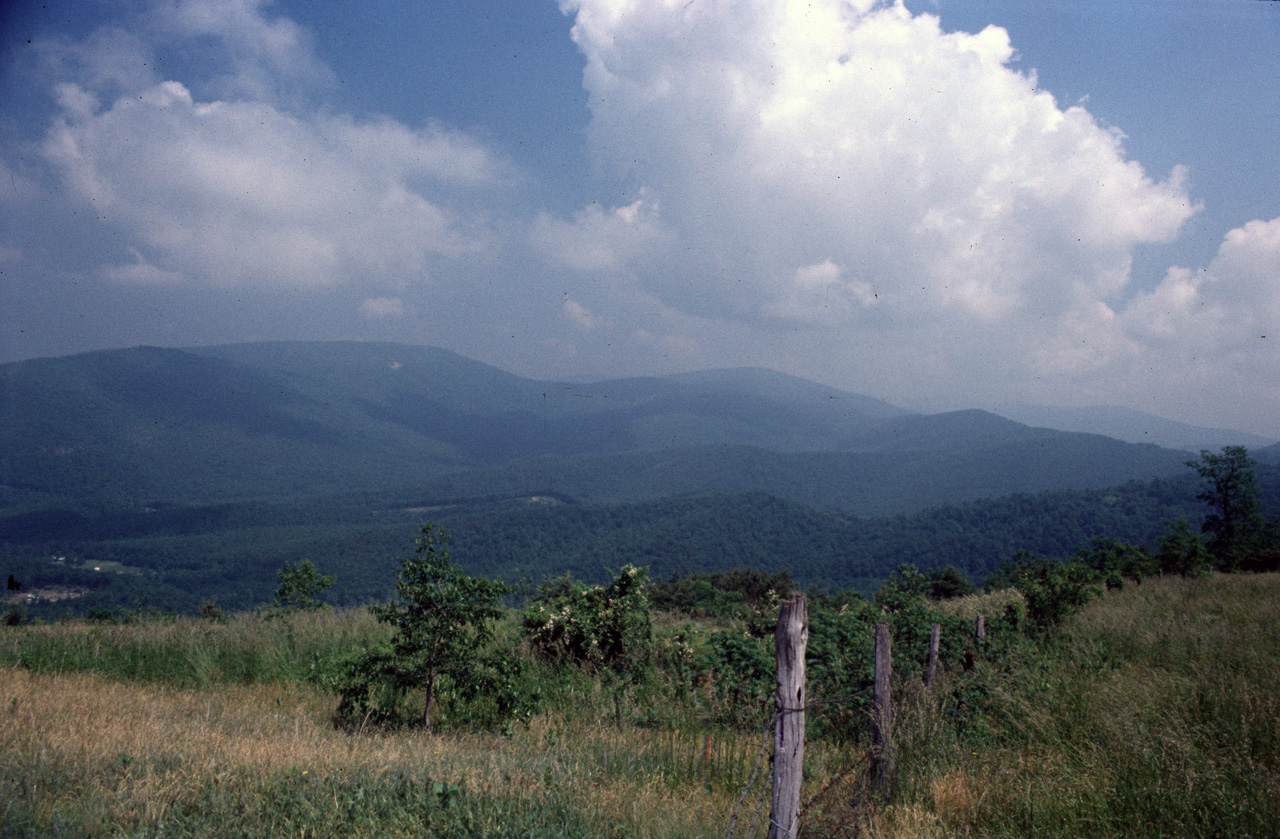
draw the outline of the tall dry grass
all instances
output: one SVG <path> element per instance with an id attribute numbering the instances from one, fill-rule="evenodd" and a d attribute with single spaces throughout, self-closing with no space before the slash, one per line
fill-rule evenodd
<path id="1" fill-rule="evenodd" d="M 466 734 L 428 736 L 420 732 L 354 734 L 337 731 L 328 723 L 332 701 L 309 688 L 295 685 L 223 686 L 214 692 L 114 682 L 86 674 L 49 675 L 9 667 L 0 671 L 0 752 L 4 758 L 0 835 L 277 835 L 284 828 L 323 834 L 326 827 L 354 836 L 421 835 L 434 819 L 438 835 L 616 835 L 655 837 L 718 835 L 727 821 L 737 788 L 703 780 L 725 777 L 715 761 L 745 764 L 756 743 L 723 738 L 700 741 L 672 733 L 581 725 L 572 720 L 541 717 L 512 737 Z M 274 801 L 277 813 L 262 813 L 263 801 Z M 350 809 L 356 800 L 367 802 L 364 811 Z"/>
<path id="2" fill-rule="evenodd" d="M 295 835 L 483 837 L 601 836 L 668 837 L 724 836 L 747 779 L 760 767 L 762 774 L 738 811 L 735 836 L 764 835 L 769 764 L 759 762 L 764 735 L 698 725 L 697 714 L 658 689 L 629 695 L 621 725 L 610 693 L 587 675 L 546 677 L 547 709 L 509 735 L 340 732 L 329 723 L 334 701 L 309 677 L 315 664 L 376 637 L 377 626 L 355 612 L 295 617 L 287 622 L 239 615 L 222 626 L 187 620 L 120 626 L 59 625 L 15 628 L 0 635 L 0 836 L 264 836 Z M 955 836 L 1136 837 L 1162 836 L 1274 838 L 1280 834 L 1280 574 L 1151 580 L 1108 594 L 1068 620 L 1048 639 L 987 647 L 972 670 L 949 672 L 928 691 L 916 676 L 898 681 L 896 723 L 899 775 L 896 797 L 886 805 L 871 798 L 864 782 L 865 752 L 816 740 L 806 748 L 807 836 L 941 837 Z"/>
<path id="3" fill-rule="evenodd" d="M 983 713 L 965 723 L 938 699 L 909 703 L 898 732 L 903 742 L 901 791 L 894 804 L 878 809 L 869 826 L 870 835 L 889 838 L 957 836 L 1130 837 L 1274 837 L 1280 834 L 1280 574 L 1153 579 L 1107 595 L 1068 620 L 1035 658 L 1008 670 L 991 661 L 952 682 L 984 701 Z"/>

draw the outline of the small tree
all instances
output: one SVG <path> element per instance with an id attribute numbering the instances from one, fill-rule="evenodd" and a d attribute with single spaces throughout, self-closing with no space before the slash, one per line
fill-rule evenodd
<path id="1" fill-rule="evenodd" d="M 903 563 L 884 581 L 874 598 L 875 605 L 890 613 L 900 612 L 912 604 L 923 600 L 930 591 L 930 582 L 914 564 Z"/>
<path id="2" fill-rule="evenodd" d="M 335 580 L 333 576 L 321 575 L 310 560 L 304 560 L 295 564 L 287 564 L 278 571 L 278 585 L 275 591 L 276 604 L 281 608 L 308 611 L 322 608 L 326 605 L 316 599 L 324 590 L 332 586 Z"/>
<path id="3" fill-rule="evenodd" d="M 370 609 L 377 619 L 393 627 L 392 660 L 395 678 L 400 682 L 420 685 L 426 692 L 423 726 L 430 733 L 432 708 L 437 680 L 441 675 L 448 675 L 460 682 L 478 665 L 481 651 L 491 640 L 490 622 L 501 617 L 499 599 L 512 590 L 501 582 L 464 575 L 452 562 L 443 546 L 445 534 L 426 522 L 417 538 L 415 556 L 403 560 L 397 575 L 396 587 L 399 599 Z"/>
<path id="4" fill-rule="evenodd" d="M 1202 525 L 1202 532 L 1210 535 L 1209 549 L 1221 571 L 1237 570 L 1248 550 L 1261 548 L 1265 527 L 1261 512 L 1259 487 L 1253 469 L 1256 464 L 1244 446 L 1225 446 L 1218 455 L 1203 449 L 1199 461 L 1186 461 L 1187 465 L 1195 470 L 1208 485 L 1196 497 L 1209 505 L 1210 511 Z"/>
<path id="5" fill-rule="evenodd" d="M 930 600 L 943 600 L 952 599 L 974 594 L 976 590 L 972 583 L 964 573 L 950 565 L 943 568 L 932 569 L 924 575 L 928 585 L 927 595 Z"/>
<path id="6" fill-rule="evenodd" d="M 1109 537 L 1101 536 L 1094 538 L 1088 546 L 1077 547 L 1074 556 L 1102 575 L 1108 588 L 1121 588 L 1125 578 L 1139 582 L 1158 571 L 1158 561 L 1145 548 Z"/>
<path id="7" fill-rule="evenodd" d="M 1192 531 L 1191 527 L 1185 519 L 1179 519 L 1168 524 L 1168 530 L 1159 539 L 1159 549 L 1156 559 L 1160 573 L 1172 573 L 1184 576 L 1203 576 L 1209 573 L 1213 559 L 1201 535 Z"/>

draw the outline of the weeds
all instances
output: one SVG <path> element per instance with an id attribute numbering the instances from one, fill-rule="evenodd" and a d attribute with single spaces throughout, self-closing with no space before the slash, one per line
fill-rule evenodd
<path id="1" fill-rule="evenodd" d="M 410 729 L 356 733 L 333 728 L 335 663 L 385 641 L 385 630 L 361 610 L 289 614 L 284 618 L 232 614 L 220 622 L 162 618 L 123 625 L 74 623 L 3 628 L 0 638 L 0 836 L 583 836 L 684 837 L 724 835 L 743 791 L 763 760 L 762 775 L 739 811 L 734 837 L 747 837 L 768 781 L 767 739 L 754 713 L 734 724 L 722 703 L 728 687 L 703 678 L 717 632 L 746 640 L 741 624 L 655 618 L 654 663 L 625 696 L 611 689 L 592 671 L 538 660 L 520 646 L 520 616 L 510 615 L 494 627 L 499 646 L 526 657 L 527 678 L 543 697 L 541 712 L 503 734 L 449 730 L 432 736 Z M 810 715 L 804 836 L 884 837 L 1011 836 L 1080 837 L 1199 836 L 1274 837 L 1280 827 L 1280 574 L 1153 579 L 1103 594 L 1047 635 L 1028 638 L 1001 621 L 968 670 L 953 655 L 931 689 L 905 664 L 895 688 L 898 786 L 890 803 L 868 797 L 857 703 L 849 705 L 837 737 L 821 713 Z M 862 678 L 860 668 L 837 667 L 836 651 L 860 643 L 853 611 L 826 635 L 821 670 L 829 680 Z M 718 679 L 748 668 L 721 663 Z M 967 613 L 948 632 L 972 631 Z M 917 651 L 895 644 L 895 655 L 910 661 Z"/>
<path id="2" fill-rule="evenodd" d="M 870 821 L 871 834 L 886 837 L 961 835 L 1004 836 L 1200 836 L 1273 837 L 1280 825 L 1280 574 L 1202 578 L 1163 578 L 1109 593 L 1066 620 L 1055 637 L 1044 642 L 1032 659 L 1003 671 L 999 661 L 983 664 L 986 698 L 976 718 L 951 714 L 942 699 L 916 696 L 904 685 L 899 731 L 902 783 L 898 799 Z M 970 674 L 953 675 L 948 684 L 952 695 Z"/>

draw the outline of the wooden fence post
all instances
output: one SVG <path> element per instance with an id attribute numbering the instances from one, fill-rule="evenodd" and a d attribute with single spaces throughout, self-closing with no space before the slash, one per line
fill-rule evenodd
<path id="1" fill-rule="evenodd" d="M 806 704 L 805 657 L 808 635 L 808 623 L 806 597 L 802 592 L 794 592 L 789 599 L 782 602 L 775 635 L 776 647 L 777 677 L 772 802 L 769 839 L 794 839 L 798 829 L 804 748 L 804 709 Z"/>
<path id="2" fill-rule="evenodd" d="M 886 799 L 892 794 L 895 771 L 895 765 L 892 734 L 890 630 L 888 623 L 878 623 L 875 629 L 874 662 L 874 698 L 875 712 L 872 734 L 872 747 L 871 779 L 873 786 L 877 787 Z"/>
<path id="3" fill-rule="evenodd" d="M 979 640 L 985 639 L 985 621 L 983 615 L 979 614 L 976 619 L 975 637 Z"/>
<path id="4" fill-rule="evenodd" d="M 923 678 L 925 687 L 930 687 L 935 676 L 940 648 L 940 637 L 941 627 L 939 623 L 933 623 L 931 627 L 931 633 L 926 666 Z"/>

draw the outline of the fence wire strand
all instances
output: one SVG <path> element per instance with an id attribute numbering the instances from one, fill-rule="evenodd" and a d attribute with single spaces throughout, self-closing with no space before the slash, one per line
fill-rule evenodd
<path id="1" fill-rule="evenodd" d="M 779 706 L 774 702 L 775 712 L 767 725 L 754 769 L 733 809 L 726 839 L 733 839 L 740 809 L 750 794 L 760 774 L 760 770 L 775 734 L 775 729 L 784 714 L 804 712 L 825 706 L 851 702 L 873 692 L 873 686 L 854 693 L 831 699 L 813 700 L 800 707 Z M 837 789 L 845 787 L 848 780 L 860 781 L 869 763 L 869 752 L 861 757 L 853 766 L 830 779 L 803 803 L 801 809 L 802 814 Z M 759 797 L 746 838 L 753 839 L 760 815 L 771 790 L 769 785 L 762 785 Z M 824 836 L 833 837 L 856 834 L 856 828 L 854 834 L 824 832 Z M 836 826 L 840 830 L 848 825 L 843 824 Z M 855 809 L 853 804 L 843 809 Z"/>
<path id="2" fill-rule="evenodd" d="M 745 786 L 742 794 L 733 808 L 727 839 L 732 839 L 740 807 L 748 795 L 758 776 L 762 764 L 778 718 L 776 712 L 766 728 L 765 736 L 761 746 L 753 773 Z M 752 826 L 748 836 L 753 836 L 757 817 L 758 819 L 759 807 L 757 813 L 752 822 Z"/>

